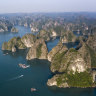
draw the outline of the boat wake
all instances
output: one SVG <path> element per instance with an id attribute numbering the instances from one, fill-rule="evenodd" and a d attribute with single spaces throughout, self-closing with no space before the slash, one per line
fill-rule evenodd
<path id="1" fill-rule="evenodd" d="M 15 80 L 23 77 L 25 75 L 21 75 L 19 76 L 18 76 L 8 80 L 9 81 Z"/>

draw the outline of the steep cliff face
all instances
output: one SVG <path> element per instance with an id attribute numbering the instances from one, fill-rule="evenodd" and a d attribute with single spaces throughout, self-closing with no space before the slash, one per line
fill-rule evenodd
<path id="1" fill-rule="evenodd" d="M 60 41 L 57 46 L 52 49 L 48 54 L 48 60 L 51 61 L 52 61 L 52 60 L 54 57 L 59 51 L 65 49 L 63 50 L 67 50 L 67 48 L 68 47 L 64 46 L 63 45 Z"/>
<path id="2" fill-rule="evenodd" d="M 2 50 L 8 50 L 14 52 L 18 49 L 25 49 L 26 47 L 21 40 L 21 38 L 19 37 L 15 37 L 13 38 L 7 42 L 4 42 L 2 46 Z"/>
<path id="3" fill-rule="evenodd" d="M 90 47 L 91 48 L 95 51 L 96 51 L 96 35 L 95 34 L 91 36 L 90 35 L 87 41 L 87 43 Z"/>
<path id="4" fill-rule="evenodd" d="M 61 38 L 62 43 L 68 43 L 68 41 L 66 37 L 67 36 L 65 36 Z"/>
<path id="5" fill-rule="evenodd" d="M 67 52 L 65 51 L 61 52 L 63 53 L 58 52 L 53 59 L 51 65 L 51 71 L 54 72 L 67 72 L 65 71 L 70 72 L 72 71 L 74 74 L 76 71 L 80 73 L 81 72 L 82 72 L 86 71 L 87 67 L 87 66 L 84 60 L 80 54 L 79 53 L 79 52 L 72 48 L 73 49 L 68 50 Z"/>
<path id="6" fill-rule="evenodd" d="M 36 41 L 30 49 L 26 57 L 27 60 L 31 60 L 36 58 L 41 59 L 47 59 L 48 52 L 47 47 L 45 43 L 44 39 L 37 39 Z"/>
<path id="7" fill-rule="evenodd" d="M 30 47 L 32 47 L 36 40 L 36 36 L 35 36 L 31 34 L 28 34 L 24 35 L 21 39 L 21 40 L 27 48 Z"/>
<path id="8" fill-rule="evenodd" d="M 70 31 L 66 31 L 65 34 L 64 32 L 61 38 L 62 43 L 75 42 L 76 38 L 77 37 L 73 34 L 74 33 Z"/>
<path id="9" fill-rule="evenodd" d="M 96 34 L 93 35 L 88 37 L 87 44 L 89 46 L 87 46 L 90 52 L 91 60 L 91 66 L 92 68 L 96 68 Z"/>
<path id="10" fill-rule="evenodd" d="M 87 64 L 89 68 L 96 68 L 96 44 L 95 44 L 96 43 L 96 35 L 94 34 L 94 36 L 93 35 L 88 37 L 87 39 L 85 39 L 81 37 L 81 38 L 78 39 L 80 40 L 80 43 L 77 49 L 79 48 L 79 52 Z M 85 41 L 85 42 L 84 42 Z M 82 47 L 81 46 L 82 46 Z M 81 47 L 81 48 L 80 47 Z"/>
<path id="11" fill-rule="evenodd" d="M 57 35 L 58 34 L 54 31 L 52 31 L 52 37 L 56 37 Z"/>
<path id="12" fill-rule="evenodd" d="M 54 76 L 50 79 L 49 78 L 47 84 L 48 86 L 52 86 L 65 87 L 63 88 L 68 87 L 69 87 L 68 83 L 66 81 L 67 78 L 63 78 L 62 83 L 60 82 L 61 80 L 60 81 L 58 80 L 62 78 L 60 78 L 61 76 L 62 75 L 58 74 Z"/>
<path id="13" fill-rule="evenodd" d="M 91 68 L 91 58 L 92 58 L 90 54 L 90 51 L 87 44 L 83 43 L 82 42 L 82 47 L 78 50 L 80 54 L 86 63 L 86 65 L 89 67 L 87 68 Z"/>
<path id="14" fill-rule="evenodd" d="M 12 46 L 12 52 L 16 52 L 16 47 L 14 46 Z"/>
<path id="15" fill-rule="evenodd" d="M 37 36 L 40 38 L 42 38 L 46 41 L 49 41 L 52 34 L 50 34 L 52 33 L 45 30 L 41 30 Z"/>

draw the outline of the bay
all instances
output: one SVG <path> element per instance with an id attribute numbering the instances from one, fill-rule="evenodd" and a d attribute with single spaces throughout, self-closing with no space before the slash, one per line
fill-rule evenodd
<path id="1" fill-rule="evenodd" d="M 62 89 L 54 87 L 48 87 L 46 84 L 47 80 L 52 77 L 53 74 L 51 73 L 50 68 L 50 62 L 49 62 L 46 60 L 36 60 L 28 61 L 25 59 L 26 57 L 27 50 L 19 50 L 19 51 L 15 53 L 7 52 L 3 52 L 1 49 L 3 41 L 4 42 L 10 40 L 12 37 L 17 36 L 23 37 L 22 36 L 27 33 L 31 33 L 30 28 L 26 28 L 22 26 L 17 26 L 15 27 L 19 29 L 19 32 L 17 33 L 6 32 L 4 33 L 0 33 L 0 96 L 96 96 L 96 89 L 94 88 L 85 88 L 87 89 L 79 88 L 68 88 Z M 56 40 L 48 42 L 47 44 L 48 48 L 48 52 L 49 51 L 55 46 L 56 46 L 59 41 L 59 39 L 56 39 Z M 29 67 L 31 68 L 23 69 L 18 66 L 19 62 L 20 63 L 26 64 L 31 66 Z M 30 88 L 35 88 L 38 90 L 35 92 L 31 92 Z M 5 55 L 4 55 L 5 53 L 9 53 Z"/>

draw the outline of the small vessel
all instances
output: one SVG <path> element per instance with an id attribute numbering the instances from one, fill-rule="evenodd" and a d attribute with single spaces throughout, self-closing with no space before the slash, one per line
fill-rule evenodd
<path id="1" fill-rule="evenodd" d="M 31 92 L 37 91 L 36 90 L 36 88 L 31 88 Z"/>
<path id="2" fill-rule="evenodd" d="M 19 75 L 19 78 L 24 76 L 25 75 L 21 75 L 20 77 Z"/>
<path id="3" fill-rule="evenodd" d="M 30 67 L 30 65 L 21 64 L 21 62 L 19 65 L 20 67 L 25 69 L 26 68 Z"/>

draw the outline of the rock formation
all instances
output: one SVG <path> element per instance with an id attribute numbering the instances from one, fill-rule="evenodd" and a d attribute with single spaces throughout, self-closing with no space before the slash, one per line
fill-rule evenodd
<path id="1" fill-rule="evenodd" d="M 95 52 L 96 50 L 96 35 L 93 35 L 89 36 L 88 41 L 87 39 L 87 43 Z"/>
<path id="2" fill-rule="evenodd" d="M 12 27 L 11 32 L 18 32 L 18 29 L 14 27 Z"/>
<path id="3" fill-rule="evenodd" d="M 63 45 L 60 41 L 57 46 L 52 49 L 48 54 L 48 60 L 51 62 L 53 58 L 59 51 L 65 49 L 63 50 L 67 50 L 67 48 L 68 47 L 64 46 Z"/>
<path id="4" fill-rule="evenodd" d="M 13 38 L 7 42 L 4 42 L 2 46 L 2 50 L 8 50 L 14 52 L 18 49 L 25 49 L 26 47 L 21 40 L 21 38 L 19 37 L 15 37 Z"/>
<path id="5" fill-rule="evenodd" d="M 14 46 L 12 46 L 12 52 L 16 52 L 16 47 Z"/>
<path id="6" fill-rule="evenodd" d="M 54 49 L 53 47 L 52 51 L 47 55 L 51 58 L 47 59 L 51 61 L 51 65 L 50 68 L 53 73 L 57 73 L 52 78 L 48 80 L 47 85 L 50 86 L 56 86 L 65 88 L 66 87 L 90 87 L 94 85 L 92 82 L 93 82 L 92 75 L 90 70 L 91 70 L 92 63 L 91 62 L 92 57 L 91 56 L 89 48 L 91 48 L 86 43 L 82 42 L 82 46 L 77 50 L 73 48 L 70 48 L 69 50 L 61 44 L 58 44 Z M 83 84 L 83 81 L 87 83 Z M 69 80 L 71 79 L 74 81 Z M 59 47 L 61 49 L 58 49 Z M 57 48 L 58 50 L 56 51 Z M 79 81 L 80 80 L 82 81 Z"/>
<path id="7" fill-rule="evenodd" d="M 30 47 L 32 47 L 36 40 L 36 36 L 35 36 L 31 34 L 28 34 L 24 35 L 21 39 L 21 40 L 27 48 Z"/>
<path id="8" fill-rule="evenodd" d="M 74 32 L 68 31 L 67 31 L 64 33 L 63 34 L 61 37 L 61 39 L 62 43 L 75 42 L 76 38 L 76 36 L 72 33 Z"/>
<path id="9" fill-rule="evenodd" d="M 30 49 L 26 57 L 27 60 L 31 60 L 36 58 L 41 59 L 47 59 L 48 50 L 47 49 L 46 43 L 45 43 L 44 39 L 37 39 L 36 41 Z"/>
<path id="10" fill-rule="evenodd" d="M 83 72 L 87 69 L 86 63 L 85 62 L 81 55 L 79 54 L 80 53 L 75 50 L 75 49 L 71 48 L 73 49 L 67 50 L 69 51 L 63 50 L 64 51 L 60 53 L 59 51 L 54 57 L 51 64 L 51 71 L 54 72 L 65 72 L 67 69 L 67 72 L 72 71 L 74 74 L 77 70 L 78 73 Z"/>

